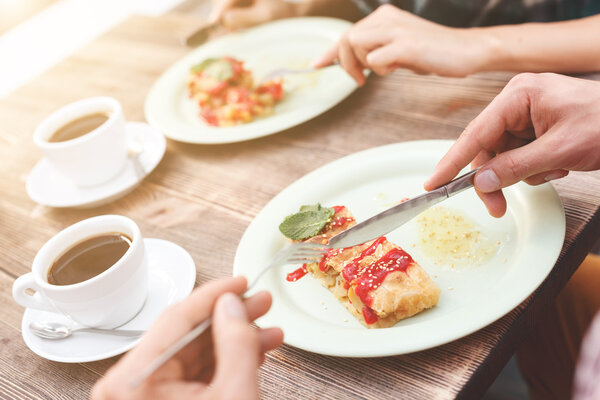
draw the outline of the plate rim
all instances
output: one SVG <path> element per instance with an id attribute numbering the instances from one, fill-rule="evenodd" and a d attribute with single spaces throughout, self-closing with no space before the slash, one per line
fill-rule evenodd
<path id="1" fill-rule="evenodd" d="M 553 260 L 549 265 L 544 275 L 539 277 L 534 287 L 527 288 L 528 294 L 516 296 L 514 300 L 509 304 L 505 302 L 504 310 L 486 314 L 476 319 L 477 323 L 470 323 L 462 329 L 454 329 L 453 335 L 443 335 L 444 339 L 430 340 L 408 349 L 392 350 L 383 347 L 376 351 L 370 349 L 364 352 L 359 349 L 346 350 L 332 349 L 317 343 L 307 345 L 294 341 L 290 342 L 288 338 L 284 338 L 284 343 L 303 350 L 330 356 L 363 358 L 392 356 L 417 352 L 440 346 L 467 336 L 482 329 L 500 319 L 511 312 L 530 296 L 546 280 L 556 264 L 563 246 L 566 232 L 566 218 L 562 202 L 555 189 L 550 183 L 537 187 L 531 190 L 545 190 L 552 194 L 552 200 L 558 219 L 555 225 L 557 237 L 557 245 L 546 252 L 551 253 L 547 258 Z M 400 147 L 403 151 L 408 151 L 412 147 L 421 147 L 430 148 L 432 152 L 438 151 L 443 148 L 447 150 L 455 140 L 413 140 L 374 147 L 338 158 L 307 173 L 283 189 L 266 204 L 249 224 L 238 244 L 235 255 L 233 269 L 233 276 L 243 275 L 241 251 L 253 234 L 267 210 L 273 207 L 280 195 L 293 190 L 297 187 L 302 187 L 306 181 L 310 181 L 321 174 L 327 169 L 331 169 L 357 159 L 393 149 L 398 152 Z M 391 328 L 366 330 L 363 332 L 381 332 L 395 328 Z M 259 318 L 256 324 L 263 328 L 272 323 L 264 324 Z M 450 315 L 461 310 L 456 310 L 449 313 Z"/>

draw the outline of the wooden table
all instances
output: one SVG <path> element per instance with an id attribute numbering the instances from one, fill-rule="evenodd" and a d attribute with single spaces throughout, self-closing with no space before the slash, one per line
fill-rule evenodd
<path id="1" fill-rule="evenodd" d="M 128 120 L 143 120 L 143 103 L 150 86 L 163 70 L 189 50 L 178 43 L 181 36 L 200 23 L 196 18 L 170 15 L 156 19 L 134 17 L 0 102 L 0 167 L 3 176 L 0 203 L 0 391 L 1 399 L 66 399 L 85 398 L 93 384 L 118 358 L 83 364 L 64 364 L 48 361 L 33 354 L 22 341 L 20 327 L 23 310 L 12 300 L 11 287 L 16 277 L 29 271 L 36 251 L 57 231 L 81 219 L 112 212 L 136 219 L 146 237 L 159 237 L 181 244 L 192 254 L 198 268 L 197 283 L 230 275 L 237 244 L 249 222 L 274 195 L 310 170 L 343 156 L 375 146 L 415 139 L 456 138 L 467 123 L 500 91 L 511 75 L 500 73 L 478 75 L 465 79 L 450 79 L 399 72 L 387 78 L 371 77 L 368 84 L 326 114 L 288 131 L 249 142 L 216 146 L 188 145 L 170 141 L 163 162 L 134 192 L 110 205 L 90 210 L 59 210 L 36 205 L 26 196 L 24 178 L 41 156 L 31 140 L 33 130 L 43 117 L 68 102 L 94 95 L 109 95 L 121 100 Z M 434 349 L 404 356 L 358 360 L 327 357 L 284 346 L 269 355 L 259 375 L 264 398 L 287 399 L 477 398 L 482 395 L 517 347 L 526 330 L 535 322 L 536 317 L 555 297 L 600 234 L 600 173 L 574 174 L 556 183 L 567 213 L 567 236 L 561 256 L 551 275 L 529 299 L 499 321 L 467 337 Z"/>

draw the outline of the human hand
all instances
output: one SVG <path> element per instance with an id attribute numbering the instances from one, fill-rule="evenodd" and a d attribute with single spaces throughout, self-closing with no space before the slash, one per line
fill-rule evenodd
<path id="1" fill-rule="evenodd" d="M 312 64 L 317 68 L 328 66 L 337 58 L 342 66 L 361 86 L 365 81 L 363 69 L 370 69 L 378 75 L 386 75 L 398 68 L 407 68 L 419 73 L 432 73 L 445 76 L 465 76 L 481 69 L 484 59 L 488 51 L 484 38 L 473 29 L 460 29 L 448 27 L 431 22 L 390 5 L 383 5 L 371 14 L 358 22 L 341 36 L 339 41 Z"/>
<path id="2" fill-rule="evenodd" d="M 237 277 L 210 282 L 198 288 L 186 299 L 165 311 L 143 337 L 141 342 L 108 371 L 106 375 L 95 384 L 91 396 L 91 400 L 150 399 L 156 400 L 171 399 L 258 399 L 257 370 L 264 358 L 266 352 L 282 344 L 283 334 L 279 328 L 254 329 L 247 323 L 266 313 L 271 304 L 271 296 L 266 292 L 260 292 L 242 302 L 237 298 L 245 289 L 247 284 L 245 278 Z M 173 357 L 137 388 L 131 388 L 130 381 L 167 348 L 209 316 L 213 314 L 212 336 L 203 334 Z"/>
<path id="3" fill-rule="evenodd" d="M 300 9 L 298 3 L 293 3 L 280 0 L 212 0 L 212 10 L 208 20 L 211 22 L 219 22 L 228 29 L 232 30 L 250 27 L 256 25 L 273 20 L 297 16 L 300 15 Z"/>
<path id="4" fill-rule="evenodd" d="M 431 190 L 448 182 L 454 177 L 470 162 L 473 168 L 482 166 L 474 179 L 475 189 L 492 216 L 499 217 L 506 212 L 506 202 L 501 189 L 523 180 L 533 186 L 566 176 L 571 171 L 587 171 L 600 169 L 600 83 L 554 74 L 539 74 L 520 74 L 513 78 L 502 91 L 466 128 L 448 152 L 439 163 L 425 185 L 425 190 Z"/>

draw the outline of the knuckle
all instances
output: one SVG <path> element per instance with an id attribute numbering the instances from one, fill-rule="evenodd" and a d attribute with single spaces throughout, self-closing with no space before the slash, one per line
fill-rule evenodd
<path id="1" fill-rule="evenodd" d="M 506 86 L 512 89 L 524 89 L 533 86 L 535 86 L 539 76 L 539 74 L 526 72 L 527 73 L 520 73 L 512 78 Z"/>
<path id="2" fill-rule="evenodd" d="M 393 5 L 389 4 L 384 4 L 380 6 L 379 6 L 376 11 L 377 12 L 380 14 L 384 13 L 389 12 L 392 10 L 396 10 L 396 9 Z"/>
<path id="3" fill-rule="evenodd" d="M 352 29 L 345 35 L 348 43 L 353 46 L 356 46 L 360 39 L 360 33 L 353 29 Z"/>
<path id="4" fill-rule="evenodd" d="M 512 179 L 519 179 L 527 170 L 527 165 L 521 162 L 514 158 L 514 156 L 509 153 L 505 153 L 503 165 L 503 169 L 507 171 Z"/>

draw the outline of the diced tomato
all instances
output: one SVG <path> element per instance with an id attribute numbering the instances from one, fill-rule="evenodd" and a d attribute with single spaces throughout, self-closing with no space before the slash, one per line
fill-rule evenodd
<path id="1" fill-rule="evenodd" d="M 237 77 L 238 76 L 242 73 L 243 69 L 243 62 L 237 60 L 230 57 L 224 57 L 224 59 L 228 61 L 231 65 L 233 70 L 233 78 Z"/>
<path id="2" fill-rule="evenodd" d="M 207 124 L 214 126 L 218 126 L 219 122 L 215 112 L 212 109 L 208 108 L 203 108 L 200 113 L 202 118 L 204 119 Z"/>
<path id="3" fill-rule="evenodd" d="M 223 90 L 228 86 L 228 83 L 226 82 L 218 82 L 211 88 L 206 90 L 206 92 L 212 95 L 216 95 L 217 94 Z"/>
<path id="4" fill-rule="evenodd" d="M 270 82 L 257 88 L 257 92 L 262 94 L 263 93 L 267 93 L 271 95 L 275 100 L 279 100 L 282 98 L 283 92 L 282 86 L 281 82 Z"/>
<path id="5" fill-rule="evenodd" d="M 247 102 L 249 96 L 249 92 L 248 89 L 241 87 L 237 87 L 233 88 L 229 88 L 226 95 L 226 102 L 230 104 L 235 103 L 240 103 Z"/>

